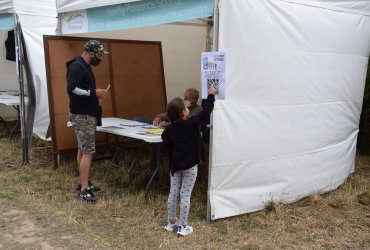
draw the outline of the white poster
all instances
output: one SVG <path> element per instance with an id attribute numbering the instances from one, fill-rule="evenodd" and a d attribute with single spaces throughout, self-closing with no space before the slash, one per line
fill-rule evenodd
<path id="1" fill-rule="evenodd" d="M 202 92 L 202 99 L 206 99 L 208 94 L 208 90 L 211 85 L 214 84 L 215 88 L 218 90 L 216 94 L 216 100 L 225 100 L 225 76 L 226 56 L 225 52 L 202 52 L 201 70 Z"/>

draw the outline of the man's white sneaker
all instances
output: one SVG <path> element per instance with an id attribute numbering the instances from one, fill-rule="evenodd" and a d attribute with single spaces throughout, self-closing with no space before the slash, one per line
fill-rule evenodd
<path id="1" fill-rule="evenodd" d="M 192 233 L 193 232 L 193 228 L 191 226 L 187 225 L 186 227 L 182 226 L 179 226 L 178 229 L 178 233 L 177 231 L 178 236 L 186 236 Z"/>
<path id="2" fill-rule="evenodd" d="M 168 221 L 168 222 L 164 227 L 167 231 L 171 232 L 178 227 L 177 223 L 173 224 L 172 223 Z"/>

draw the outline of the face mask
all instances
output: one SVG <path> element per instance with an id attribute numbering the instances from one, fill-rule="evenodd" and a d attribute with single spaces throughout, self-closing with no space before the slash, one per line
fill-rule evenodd
<path id="1" fill-rule="evenodd" d="M 185 106 L 189 108 L 191 106 L 191 102 L 187 100 L 184 100 L 184 102 Z"/>
<path id="2" fill-rule="evenodd" d="M 92 66 L 98 66 L 100 64 L 101 60 L 102 59 L 97 58 L 97 57 L 95 54 L 93 58 L 91 58 L 90 63 Z"/>

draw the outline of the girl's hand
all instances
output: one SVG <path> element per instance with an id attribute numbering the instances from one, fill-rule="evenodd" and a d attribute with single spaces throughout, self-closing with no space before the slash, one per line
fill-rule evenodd
<path id="1" fill-rule="evenodd" d="M 208 90 L 208 93 L 211 94 L 215 95 L 218 91 L 217 90 L 214 85 L 213 83 Z"/>

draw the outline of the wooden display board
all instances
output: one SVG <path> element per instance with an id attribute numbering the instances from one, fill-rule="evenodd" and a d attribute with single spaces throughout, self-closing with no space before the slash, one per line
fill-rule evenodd
<path id="1" fill-rule="evenodd" d="M 167 103 L 164 74 L 161 42 L 141 41 L 106 39 L 97 39 L 102 43 L 105 50 L 110 52 L 110 55 L 104 56 L 100 65 L 96 67 L 92 67 L 96 82 L 97 88 L 105 88 L 111 83 L 110 95 L 102 101 L 102 105 L 103 113 L 102 117 L 116 117 L 130 119 L 136 116 L 142 116 L 153 117 L 157 114 L 164 112 Z M 68 120 L 69 106 L 69 99 L 67 91 L 66 74 L 66 62 L 83 53 L 83 45 L 89 40 L 95 38 L 90 38 L 55 36 L 44 36 L 44 45 L 48 92 L 51 135 L 52 139 L 54 166 L 57 165 L 59 154 L 68 151 L 77 150 L 77 142 L 73 129 L 66 126 Z M 96 138 L 97 144 L 103 143 L 103 135 L 98 133 Z"/>

